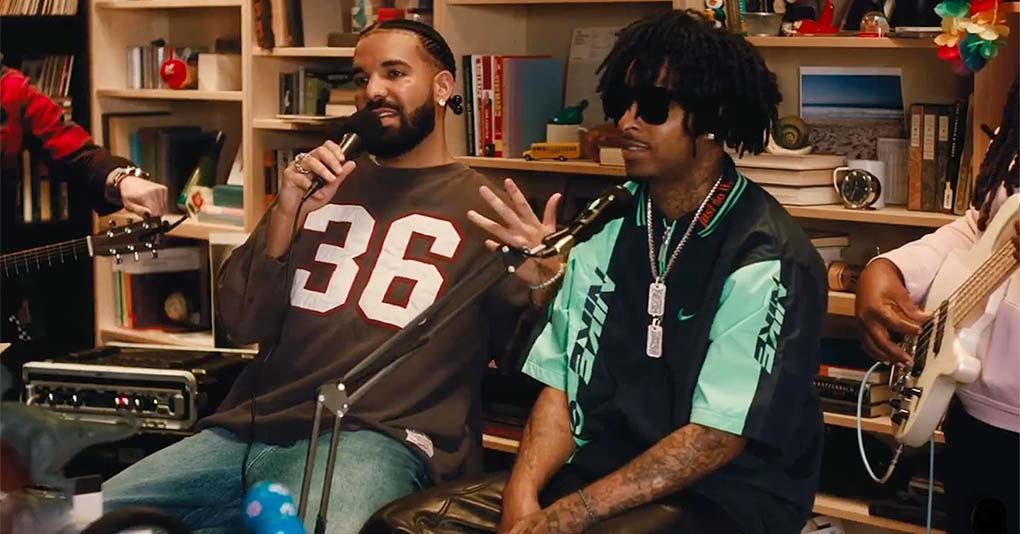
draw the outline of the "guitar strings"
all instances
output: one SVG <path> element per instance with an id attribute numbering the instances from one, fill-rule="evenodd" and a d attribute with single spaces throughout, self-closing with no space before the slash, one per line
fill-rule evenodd
<path id="1" fill-rule="evenodd" d="M 87 252 L 87 243 L 83 237 L 73 241 L 56 245 L 50 245 L 13 253 L 8 257 L 2 259 L 2 266 L 7 271 L 9 266 L 16 269 L 20 265 L 25 265 L 26 268 L 30 267 L 29 262 L 39 265 L 42 259 L 52 256 L 54 254 L 61 254 L 65 253 L 69 255 L 75 254 L 77 249 Z"/>
<path id="2" fill-rule="evenodd" d="M 997 284 L 1002 276 L 1009 273 L 1015 265 L 1015 261 L 1002 261 L 1004 256 L 1009 255 L 1012 247 L 1012 243 L 1007 243 L 1002 246 L 971 276 L 971 280 L 977 280 L 993 274 Z M 957 310 L 960 302 L 966 297 L 973 297 L 975 293 L 970 283 L 966 283 L 945 299 L 949 301 L 946 312 Z M 936 325 L 937 315 L 926 321 L 915 341 L 915 345 L 922 345 L 928 342 Z M 988 273 L 993 270 L 1003 271 L 996 273 Z"/>

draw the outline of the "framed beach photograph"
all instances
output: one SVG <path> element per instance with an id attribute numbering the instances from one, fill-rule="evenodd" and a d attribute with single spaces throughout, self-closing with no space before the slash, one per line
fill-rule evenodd
<path id="1" fill-rule="evenodd" d="M 817 153 L 837 154 L 856 159 L 874 159 L 877 155 L 877 139 L 881 137 L 899 138 L 904 136 L 904 107 L 902 93 L 902 73 L 900 68 L 874 67 L 802 67 L 800 69 L 800 117 L 811 126 L 810 141 Z"/>

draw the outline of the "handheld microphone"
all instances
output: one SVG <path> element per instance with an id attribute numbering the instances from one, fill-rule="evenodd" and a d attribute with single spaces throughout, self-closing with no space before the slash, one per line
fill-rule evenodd
<path id="1" fill-rule="evenodd" d="M 539 247 L 545 249 L 540 256 L 545 257 L 560 253 L 574 243 L 583 241 L 599 231 L 611 220 L 627 213 L 633 205 L 634 199 L 633 194 L 625 187 L 618 185 L 610 189 L 592 202 L 566 227 L 550 234 L 542 239 L 542 243 Z"/>
<path id="2" fill-rule="evenodd" d="M 369 108 L 363 108 L 350 117 L 344 124 L 341 130 L 345 132 L 338 143 L 346 161 L 350 161 L 359 157 L 364 147 L 363 138 L 377 136 L 382 133 L 382 125 L 377 115 Z M 302 202 L 325 185 L 325 180 L 319 176 L 312 176 L 312 184 L 302 197 Z"/>

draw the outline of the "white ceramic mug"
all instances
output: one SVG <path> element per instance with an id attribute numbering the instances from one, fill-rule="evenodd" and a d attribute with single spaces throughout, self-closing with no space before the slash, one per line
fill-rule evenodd
<path id="1" fill-rule="evenodd" d="M 576 124 L 555 124 L 549 123 L 547 126 L 546 142 L 555 143 L 580 142 L 582 134 L 588 130 Z"/>
<path id="2" fill-rule="evenodd" d="M 855 169 L 860 169 L 868 172 L 875 176 L 878 180 L 881 188 L 876 200 L 870 206 L 871 208 L 878 209 L 885 207 L 885 191 L 886 177 L 885 162 L 877 160 L 849 159 L 846 166 L 838 167 L 833 170 L 833 180 L 835 185 L 839 173 Z"/>

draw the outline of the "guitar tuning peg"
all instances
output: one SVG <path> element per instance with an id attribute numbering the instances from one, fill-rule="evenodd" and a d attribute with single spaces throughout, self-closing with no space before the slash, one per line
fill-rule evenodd
<path id="1" fill-rule="evenodd" d="M 121 253 L 118 253 L 114 254 L 114 259 L 115 263 L 119 265 L 120 264 L 122 263 L 122 258 L 120 254 Z"/>
<path id="2" fill-rule="evenodd" d="M 136 250 L 135 252 L 133 252 L 134 259 L 135 261 L 139 261 L 139 254 Z"/>
<path id="3" fill-rule="evenodd" d="M 152 258 L 154 259 L 158 258 L 158 254 L 156 250 L 154 248 L 152 251 L 151 249 Z"/>
<path id="4" fill-rule="evenodd" d="M 112 228 L 116 227 L 116 221 L 112 219 L 110 220 L 109 221 L 109 227 Z"/>

